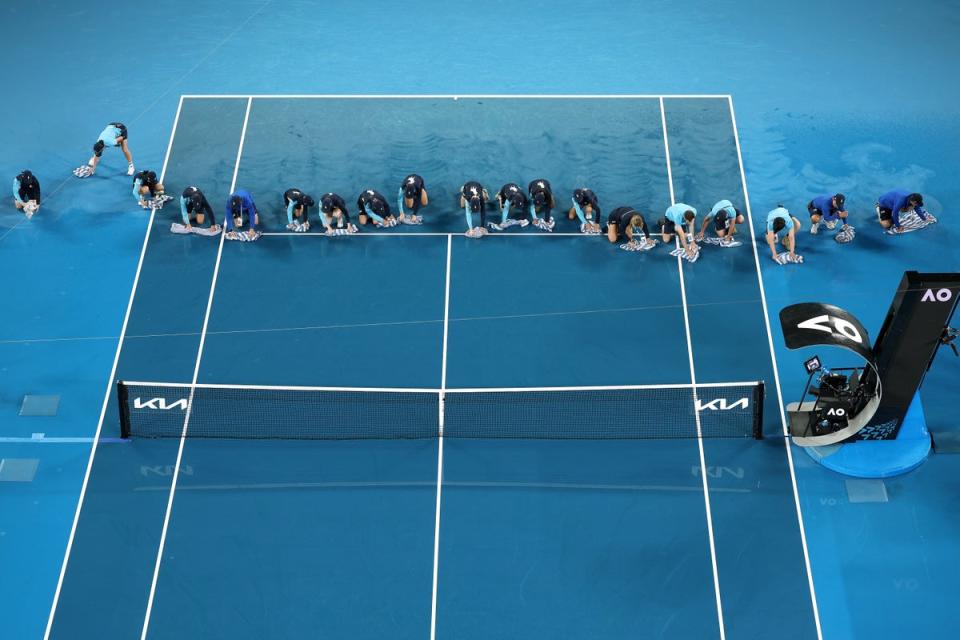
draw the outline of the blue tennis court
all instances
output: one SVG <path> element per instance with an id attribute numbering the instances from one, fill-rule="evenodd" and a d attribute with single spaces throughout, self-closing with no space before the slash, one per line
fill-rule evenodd
<path id="1" fill-rule="evenodd" d="M 0 267 L 5 274 L 0 329 L 0 638 L 491 638 L 953 639 L 960 566 L 956 405 L 960 360 L 941 347 L 917 398 L 937 446 L 924 465 L 900 476 L 869 480 L 846 477 L 821 466 L 784 434 L 783 407 L 800 398 L 808 353 L 788 349 L 777 319 L 782 308 L 811 300 L 850 311 L 875 339 L 903 272 L 958 272 L 960 236 L 953 221 L 960 159 L 955 3 L 808 2 L 800 4 L 729 2 L 357 3 L 287 0 L 43 3 L 12 0 L 0 7 L 6 100 L 0 102 L 0 172 L 8 191 L 0 205 Z M 735 248 L 705 247 L 696 264 L 676 260 L 662 244 L 647 252 L 626 252 L 565 217 L 572 188 L 593 187 L 607 214 L 620 204 L 637 207 L 651 224 L 675 201 L 706 211 L 724 197 L 749 216 Z M 169 232 L 179 217 L 176 200 L 155 213 L 137 206 L 124 154 L 109 147 L 89 180 L 74 177 L 104 124 L 125 122 L 136 170 L 155 170 L 175 197 L 188 185 L 201 186 L 220 220 L 228 194 L 240 187 L 255 195 L 266 234 L 248 243 Z M 353 212 L 357 193 L 376 188 L 393 204 L 399 180 L 412 171 L 425 177 L 430 196 L 425 223 L 338 237 L 287 231 L 283 190 L 341 193 Z M 549 178 L 559 199 L 552 234 L 530 226 L 467 239 L 457 191 L 467 179 L 489 188 Z M 298 414 L 276 399 L 292 386 L 307 396 L 339 395 L 341 434 L 382 429 L 405 437 L 349 439 L 269 438 L 313 422 L 319 405 L 305 401 Z M 883 233 L 874 206 L 892 188 L 920 192 L 937 226 L 897 237 Z M 808 231 L 807 203 L 818 194 L 844 192 L 856 238 L 848 245 Z M 766 213 L 781 203 L 802 221 L 799 265 L 774 263 L 764 240 Z M 175 437 L 121 439 L 120 407 L 138 405 Z M 43 182 L 43 206 L 31 219 L 11 200 L 10 179 L 27 168 Z M 734 426 L 745 414 L 760 418 L 763 439 L 694 437 Z M 118 380 L 159 391 L 118 401 Z M 611 438 L 634 429 L 683 438 Z M 584 438 L 549 439 L 574 422 Z M 202 438 L 203 429 L 261 438 Z M 648 398 L 641 407 L 623 397 L 628 390 Z M 466 437 L 480 423 L 490 437 Z M 533 403 L 545 387 L 553 401 Z"/>
<path id="2" fill-rule="evenodd" d="M 662 637 L 816 637 L 818 625 L 790 458 L 772 383 L 761 440 L 548 440 L 454 439 L 343 441 L 121 440 L 111 393 L 55 611 L 51 637 L 290 637 L 295 636 L 441 638 L 636 636 L 655 628 Z M 432 168 L 430 225 L 342 237 L 285 232 L 280 199 L 260 198 L 266 234 L 254 244 L 169 234 L 173 214 L 161 209 L 152 221 L 114 377 L 176 383 L 399 388 L 450 388 L 694 384 L 775 379 L 757 264 L 751 244 L 714 251 L 697 264 L 682 267 L 664 246 L 610 270 L 618 248 L 560 219 L 556 233 L 513 233 L 473 240 L 457 232 L 456 182 L 476 156 L 459 150 L 482 143 L 487 174 L 531 176 L 532 167 L 547 167 L 557 184 L 598 183 L 605 193 L 658 210 L 679 199 L 705 208 L 722 195 L 745 208 L 743 178 L 729 97 L 661 98 L 182 98 L 163 178 L 177 189 L 197 181 L 219 201 L 238 184 L 268 194 L 280 165 L 299 182 L 360 191 L 357 166 L 378 166 L 381 149 L 406 145 L 406 161 L 421 167 L 431 156 L 450 159 Z M 527 132 L 516 149 L 497 148 L 507 125 Z M 344 145 L 321 156 L 302 141 L 335 139 Z M 377 149 L 353 150 L 350 140 L 379 139 Z M 386 165 L 377 174 L 402 176 L 403 167 Z M 250 433 L 283 426 L 249 422 Z M 731 363 L 729 342 L 742 346 Z M 726 326 L 719 345 L 714 327 Z"/>

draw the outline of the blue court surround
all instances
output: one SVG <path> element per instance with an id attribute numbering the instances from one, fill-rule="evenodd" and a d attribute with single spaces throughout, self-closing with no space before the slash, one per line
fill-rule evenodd
<path id="1" fill-rule="evenodd" d="M 107 153 L 96 178 L 80 183 L 68 171 L 86 158 L 92 136 L 109 120 L 122 119 L 131 127 L 133 151 L 139 167 L 160 168 L 180 93 L 370 92 L 733 93 L 752 202 L 758 216 L 780 201 L 800 213 L 811 194 L 843 189 L 859 230 L 855 244 L 840 248 L 826 236 L 799 238 L 808 263 L 800 270 L 779 267 L 760 254 L 770 310 L 811 298 L 842 305 L 876 330 L 903 269 L 948 270 L 960 263 L 956 231 L 951 225 L 894 239 L 876 233 L 871 212 L 875 195 L 895 185 L 918 188 L 945 222 L 960 195 L 948 167 L 958 165 L 957 84 L 942 81 L 953 74 L 957 9 L 952 3 L 919 2 L 906 7 L 856 1 L 840 5 L 820 0 L 791 7 L 741 2 L 605 3 L 602 7 L 569 2 L 483 7 L 478 16 L 508 10 L 518 24 L 537 25 L 536 37 L 466 46 L 462 30 L 451 28 L 478 7 L 428 1 L 415 5 L 334 3 L 323 7 L 288 1 L 240 0 L 226 17 L 220 2 L 61 5 L 12 1 L 0 10 L 12 33 L 0 45 L 7 60 L 25 61 L 31 95 L 0 103 L 3 177 L 30 166 L 43 180 L 45 206 L 29 224 L 5 201 L 0 207 L 0 262 L 5 268 L 5 320 L 0 336 L 0 458 L 40 458 L 34 483 L 0 483 L 0 603 L 0 637 L 42 638 L 90 449 L 108 380 L 149 216 L 134 205 L 119 154 Z M 852 503 L 841 479 L 798 455 L 796 464 L 825 638 L 951 637 L 953 595 L 959 590 L 957 544 L 956 456 L 937 455 L 907 476 L 886 481 L 888 503 Z M 133 584 L 149 574 L 165 500 L 161 490 L 141 491 L 123 507 L 160 515 L 141 529 L 124 522 L 100 532 L 102 538 L 142 539 L 144 550 L 89 557 L 89 575 L 126 564 Z M 140 345 L 143 365 L 153 362 L 157 378 L 173 376 L 182 366 L 151 355 L 195 351 L 201 327 L 190 318 L 163 317 L 158 304 L 156 328 L 185 325 L 180 336 L 156 338 L 147 319 L 123 343 L 129 354 Z M 242 126 L 243 104 L 239 101 L 189 107 L 220 110 L 221 118 L 204 118 L 201 125 L 212 146 L 189 155 L 197 164 L 213 158 L 220 168 L 202 171 L 208 192 L 229 187 L 232 158 L 214 141 L 216 130 Z M 177 451 L 138 452 L 136 465 L 123 445 L 103 445 L 96 455 L 133 485 L 163 487 Z M 953 429 L 957 360 L 940 356 L 926 379 L 923 410 L 932 428 Z M 175 279 L 187 307 L 204 304 L 212 255 Z M 22 396 L 28 394 L 61 394 L 58 417 L 26 419 L 16 415 Z M 803 387 L 802 363 L 774 337 L 787 401 Z M 97 621 L 107 637 L 126 614 L 86 602 L 74 613 Z M 771 473 L 751 465 L 711 468 L 710 475 L 730 482 L 755 477 L 761 487 Z M 0 70 L 5 86 L 24 90 L 25 65 L 15 63 Z M 810 46 L 810 36 L 829 24 L 845 46 Z M 418 17 L 417 34 L 398 37 L 396 24 L 407 24 L 411 9 Z M 894 46 L 906 22 L 919 34 L 908 46 Z M 160 273 L 148 286 L 156 296 L 174 284 Z M 751 532 L 772 556 L 778 547 L 759 527 Z M 117 483 L 99 482 L 93 474 L 89 494 L 110 493 Z M 327 37 L 289 38 L 292 23 Z M 911 77 L 910 91 L 891 89 L 890 78 Z M 178 266 L 176 245 L 166 247 L 169 273 Z M 595 45 L 571 44 L 571 33 L 589 34 Z M 706 377 L 711 367 L 698 356 L 698 375 Z M 716 518 L 724 495 L 712 490 Z M 675 47 L 676 30 L 687 35 L 684 47 Z M 186 182 L 201 170 L 184 165 Z M 694 345 L 695 354 L 708 353 L 710 346 Z M 199 137 L 177 136 L 187 146 Z M 123 583 L 104 586 L 125 593 Z M 225 133 L 222 146 L 237 143 Z"/>

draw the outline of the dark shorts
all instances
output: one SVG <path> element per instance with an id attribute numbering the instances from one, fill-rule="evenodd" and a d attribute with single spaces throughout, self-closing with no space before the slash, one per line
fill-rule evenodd
<path id="1" fill-rule="evenodd" d="M 823 213 L 819 208 L 815 207 L 811 201 L 807 204 L 808 213 L 812 216 L 817 215 L 822 217 Z"/>
<path id="2" fill-rule="evenodd" d="M 661 218 L 659 221 L 662 231 L 662 233 L 671 234 L 676 233 L 676 226 L 674 222 L 666 218 Z"/>
<path id="3" fill-rule="evenodd" d="M 879 216 L 880 221 L 887 221 L 892 220 L 892 210 L 887 208 L 881 207 L 878 203 L 877 209 Z"/>

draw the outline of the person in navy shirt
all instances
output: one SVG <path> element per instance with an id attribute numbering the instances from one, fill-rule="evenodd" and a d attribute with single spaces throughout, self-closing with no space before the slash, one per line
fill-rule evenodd
<path id="1" fill-rule="evenodd" d="M 486 235 L 486 207 L 489 197 L 487 190 L 477 181 L 468 181 L 461 186 L 459 203 L 464 210 L 467 226 L 467 235 L 474 238 Z M 475 227 L 473 215 L 478 213 L 480 217 L 480 225 Z"/>
<path id="2" fill-rule="evenodd" d="M 213 211 L 204 194 L 197 186 L 188 186 L 183 192 L 179 200 L 182 220 L 185 227 L 191 227 L 193 222 L 202 225 L 207 217 L 209 219 L 209 225 L 211 229 L 216 229 L 217 227 Z"/>
<path id="3" fill-rule="evenodd" d="M 328 192 L 320 197 L 321 220 L 326 228 L 325 233 L 328 235 L 342 235 L 356 232 L 356 227 L 350 220 L 350 216 L 344 199 L 336 193 Z"/>
<path id="4" fill-rule="evenodd" d="M 551 185 L 548 180 L 540 178 L 532 181 L 528 184 L 529 204 L 529 212 L 532 223 L 540 229 L 548 231 L 552 231 L 555 225 L 551 213 L 556 204 Z"/>
<path id="5" fill-rule="evenodd" d="M 397 225 L 398 221 L 391 211 L 388 203 L 385 197 L 375 190 L 369 189 L 362 192 L 357 201 L 359 224 L 366 225 L 370 220 L 376 227 L 392 227 Z"/>
<path id="6" fill-rule="evenodd" d="M 643 215 L 637 210 L 631 207 L 624 206 L 615 208 L 607 217 L 607 236 L 610 243 L 615 243 L 621 238 L 625 238 L 627 242 L 637 241 L 645 246 L 651 242 L 650 236 Z"/>
<path id="7" fill-rule="evenodd" d="M 834 230 L 838 220 L 842 223 L 842 229 L 847 226 L 848 213 L 845 207 L 845 195 L 840 193 L 815 196 L 807 205 L 811 220 L 810 234 L 817 234 L 821 221 L 828 230 Z"/>
<path id="8" fill-rule="evenodd" d="M 422 216 L 417 215 L 420 209 L 428 205 L 428 195 L 423 178 L 416 174 L 409 174 L 403 181 L 399 189 L 397 207 L 399 214 L 398 221 L 404 224 L 422 224 Z"/>
<path id="9" fill-rule="evenodd" d="M 490 228 L 500 231 L 507 227 L 519 224 L 522 227 L 526 227 L 529 223 L 526 217 L 528 213 L 529 201 L 527 195 L 517 183 L 507 183 L 502 186 L 495 196 L 501 212 L 501 219 L 499 223 L 493 222 L 489 223 Z"/>
<path id="10" fill-rule="evenodd" d="M 886 229 L 892 229 L 896 232 L 902 232 L 902 227 L 900 223 L 900 215 L 912 211 L 922 220 L 926 220 L 928 215 L 924 207 L 923 198 L 921 194 L 898 189 L 886 193 L 880 196 L 876 205 L 878 217 L 881 225 Z"/>
<path id="11" fill-rule="evenodd" d="M 16 209 L 23 210 L 25 214 L 28 218 L 32 217 L 39 209 L 41 201 L 41 193 L 40 184 L 38 180 L 30 170 L 24 170 L 13 179 L 12 190 Z"/>
<path id="12" fill-rule="evenodd" d="M 256 231 L 259 224 L 259 213 L 252 196 L 248 191 L 242 189 L 238 189 L 229 196 L 226 204 L 224 221 L 226 230 L 230 232 L 240 229 L 243 225 L 243 215 L 246 214 L 249 226 L 251 231 Z"/>
<path id="13" fill-rule="evenodd" d="M 601 211 L 597 195 L 591 189 L 583 187 L 575 189 L 572 196 L 572 206 L 568 212 L 568 219 L 578 218 L 581 224 L 581 231 L 585 233 L 599 233 L 600 229 L 597 221 L 601 215 Z"/>

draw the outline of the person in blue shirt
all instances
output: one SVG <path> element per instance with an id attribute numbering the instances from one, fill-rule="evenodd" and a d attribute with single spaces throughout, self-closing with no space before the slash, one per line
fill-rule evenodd
<path id="1" fill-rule="evenodd" d="M 139 172 L 134 176 L 132 194 L 142 208 L 147 208 L 151 206 L 151 202 L 157 198 L 164 196 L 164 185 L 160 183 L 155 172 L 150 170 L 144 170 Z"/>
<path id="2" fill-rule="evenodd" d="M 501 218 L 499 223 L 490 222 L 489 227 L 499 231 L 518 224 L 522 227 L 526 227 L 529 223 L 526 217 L 528 213 L 529 202 L 526 194 L 517 183 L 507 183 L 502 186 L 495 196 L 501 212 Z"/>
<path id="3" fill-rule="evenodd" d="M 243 216 L 246 214 L 249 227 L 251 231 L 257 231 L 259 224 L 259 213 L 252 196 L 248 191 L 241 189 L 236 190 L 228 197 L 225 212 L 225 227 L 227 232 L 238 231 L 243 227 Z"/>
<path id="4" fill-rule="evenodd" d="M 100 161 L 104 148 L 109 147 L 119 147 L 128 161 L 127 175 L 134 176 L 135 170 L 132 155 L 128 146 L 128 133 L 127 128 L 123 123 L 113 122 L 106 126 L 99 136 L 93 147 L 93 155 L 89 160 L 87 164 L 74 170 L 76 177 L 85 178 L 93 175 Z"/>
<path id="5" fill-rule="evenodd" d="M 720 200 L 714 205 L 709 213 L 705 216 L 696 239 L 700 241 L 704 239 L 706 230 L 711 221 L 716 235 L 720 240 L 720 246 L 734 246 L 734 241 L 733 237 L 736 232 L 736 225 L 744 223 L 744 217 L 739 209 L 735 208 L 729 200 Z"/>
<path id="6" fill-rule="evenodd" d="M 922 220 L 927 219 L 928 214 L 924 208 L 923 198 L 921 194 L 898 189 L 886 193 L 880 196 L 876 205 L 879 221 L 884 229 L 891 229 L 898 234 L 903 231 L 900 220 L 901 215 L 912 211 Z"/>
<path id="7" fill-rule="evenodd" d="M 832 195 L 828 194 L 815 197 L 808 203 L 807 207 L 811 220 L 810 234 L 817 234 L 821 221 L 828 230 L 834 230 L 838 220 L 842 223 L 842 228 L 847 226 L 848 213 L 845 207 L 845 194 L 837 193 Z"/>
<path id="8" fill-rule="evenodd" d="M 557 205 L 549 181 L 541 178 L 530 182 L 528 186 L 529 214 L 532 223 L 543 231 L 553 231 L 555 222 L 552 216 L 552 209 Z"/>
<path id="9" fill-rule="evenodd" d="M 487 234 L 486 225 L 486 205 L 489 198 L 487 190 L 477 181 L 468 181 L 461 186 L 460 193 L 460 205 L 464 210 L 467 226 L 467 237 L 479 237 Z M 480 214 L 480 226 L 474 225 L 474 214 Z"/>
<path id="10" fill-rule="evenodd" d="M 676 234 L 681 245 L 687 256 L 692 256 L 700 250 L 693 237 L 695 230 L 695 220 L 697 213 L 695 207 L 682 203 L 677 203 L 667 208 L 664 218 L 660 220 L 663 242 L 668 245 Z"/>
<path id="11" fill-rule="evenodd" d="M 189 186 L 183 191 L 179 200 L 181 216 L 184 227 L 190 228 L 195 221 L 199 225 L 204 224 L 206 218 L 209 217 L 209 226 L 213 231 L 218 229 L 213 211 L 203 192 L 197 186 Z"/>
<path id="12" fill-rule="evenodd" d="M 802 257 L 796 254 L 796 234 L 801 228 L 800 221 L 791 215 L 788 210 L 781 205 L 777 207 L 768 213 L 766 229 L 766 239 L 771 252 L 772 259 L 779 264 L 783 264 L 776 248 L 777 241 L 788 251 L 789 258 L 785 261 L 792 262 L 802 262 Z"/>
<path id="13" fill-rule="evenodd" d="M 41 202 L 41 190 L 39 181 L 30 170 L 24 170 L 13 179 L 12 190 L 15 208 L 23 211 L 27 218 L 31 218 L 39 209 Z"/>
<path id="14" fill-rule="evenodd" d="M 310 207 L 316 205 L 314 199 L 309 195 L 296 188 L 290 188 L 285 191 L 283 195 L 284 204 L 287 218 L 287 228 L 296 231 L 307 231 L 309 228 L 309 222 L 308 211 Z"/>
<path id="15" fill-rule="evenodd" d="M 404 224 L 422 224 L 422 216 L 417 215 L 422 207 L 426 207 L 429 201 L 427 192 L 423 178 L 416 174 L 409 174 L 402 182 L 398 192 L 398 200 L 397 204 L 399 213 L 398 220 Z"/>
<path id="16" fill-rule="evenodd" d="M 350 216 L 344 199 L 336 193 L 328 192 L 320 197 L 321 220 L 324 225 L 326 235 L 340 235 L 354 233 L 358 230 L 350 221 Z"/>
<path id="17" fill-rule="evenodd" d="M 607 217 L 607 236 L 610 243 L 616 243 L 620 238 L 625 238 L 627 242 L 640 241 L 645 245 L 652 243 L 643 215 L 636 209 L 626 206 L 615 208 Z"/>
<path id="18" fill-rule="evenodd" d="M 397 225 L 398 221 L 391 211 L 387 201 L 381 193 L 371 189 L 362 192 L 357 201 L 359 224 L 364 225 L 371 221 L 378 227 L 392 227 Z"/>
<path id="19" fill-rule="evenodd" d="M 581 224 L 581 232 L 586 233 L 599 233 L 600 229 L 598 222 L 601 212 L 597 195 L 591 189 L 583 187 L 575 189 L 572 196 L 572 206 L 568 212 L 568 219 L 578 218 Z"/>

